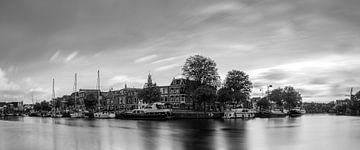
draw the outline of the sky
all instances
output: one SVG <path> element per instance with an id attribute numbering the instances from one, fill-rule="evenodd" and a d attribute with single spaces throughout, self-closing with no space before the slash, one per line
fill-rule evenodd
<path id="1" fill-rule="evenodd" d="M 54 77 L 56 96 L 73 93 L 74 81 L 74 74 L 78 73 L 78 88 L 96 88 L 97 70 L 100 70 L 101 82 L 101 90 L 122 89 L 125 83 L 130 87 L 142 87 L 150 72 L 157 85 L 169 85 L 173 78 L 181 75 L 181 67 L 189 56 L 199 54 L 213 59 L 217 64 L 219 73 L 223 81 L 228 71 L 235 69 L 247 72 L 253 84 L 252 96 L 261 96 L 268 85 L 274 85 L 270 89 L 291 85 L 303 95 L 303 101 L 324 102 L 348 97 L 351 87 L 356 92 L 360 90 L 360 8 L 360 1 L 355 0 L 209 0 L 97 0 L 0 0 L 0 101 L 17 101 L 22 100 L 26 103 L 31 103 L 32 95 L 36 101 L 51 99 L 52 81 Z"/>

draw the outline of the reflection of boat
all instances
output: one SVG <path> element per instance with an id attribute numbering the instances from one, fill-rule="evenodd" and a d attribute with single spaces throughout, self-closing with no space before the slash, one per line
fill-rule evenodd
<path id="1" fill-rule="evenodd" d="M 223 118 L 227 119 L 231 119 L 242 118 L 242 119 L 249 118 L 254 118 L 255 116 L 255 111 L 251 110 L 253 109 L 241 108 L 235 108 L 237 109 L 232 109 L 228 111 L 225 111 Z"/>
<path id="2" fill-rule="evenodd" d="M 174 116 L 171 109 L 165 109 L 164 103 L 157 102 L 153 103 L 153 104 L 145 106 L 145 108 L 134 109 L 129 111 L 118 113 L 116 114 L 116 118 L 121 119 L 130 119 L 149 120 L 163 120 L 172 119 Z"/>
<path id="3" fill-rule="evenodd" d="M 306 113 L 306 110 L 303 108 L 299 107 L 295 107 L 295 108 L 290 110 L 289 112 L 289 116 L 294 117 L 300 116 Z"/>
<path id="4" fill-rule="evenodd" d="M 103 119 L 108 119 L 115 118 L 115 113 L 107 112 L 98 112 L 94 113 L 94 118 Z"/>

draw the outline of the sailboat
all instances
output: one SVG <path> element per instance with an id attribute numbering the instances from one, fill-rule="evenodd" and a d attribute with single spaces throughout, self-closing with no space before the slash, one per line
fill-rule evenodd
<path id="1" fill-rule="evenodd" d="M 108 119 L 115 118 L 115 113 L 101 111 L 101 106 L 100 101 L 101 97 L 100 82 L 100 71 L 98 70 L 97 86 L 98 94 L 98 112 L 95 112 L 94 114 L 94 118 L 101 119 Z"/>
<path id="2" fill-rule="evenodd" d="M 85 116 L 83 112 L 77 108 L 77 74 L 75 73 L 74 88 L 74 104 L 75 102 L 74 107 L 74 111 L 70 113 L 70 117 L 73 118 L 84 118 Z"/>
<path id="3" fill-rule="evenodd" d="M 55 84 L 55 80 L 53 78 L 52 93 L 52 98 L 53 106 L 52 104 L 53 109 L 52 107 L 53 111 L 51 117 L 54 118 L 61 118 L 62 116 L 62 114 L 61 113 L 56 111 L 55 103 L 56 105 L 55 98 L 55 87 L 54 89 Z"/>

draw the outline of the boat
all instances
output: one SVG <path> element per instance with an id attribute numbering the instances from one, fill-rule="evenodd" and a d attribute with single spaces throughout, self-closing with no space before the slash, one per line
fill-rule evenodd
<path id="1" fill-rule="evenodd" d="M 85 117 L 84 113 L 80 112 L 72 112 L 74 113 L 70 113 L 70 117 L 73 118 L 84 118 Z"/>
<path id="2" fill-rule="evenodd" d="M 78 109 L 77 104 L 77 73 L 75 73 L 74 84 L 74 102 L 75 100 L 74 105 L 75 111 L 70 113 L 70 117 L 73 118 L 84 118 L 85 116 L 85 115 L 82 111 Z"/>
<path id="3" fill-rule="evenodd" d="M 300 116 L 306 113 L 306 110 L 304 108 L 300 107 L 296 107 L 292 109 L 289 111 L 289 116 L 294 117 Z"/>
<path id="4" fill-rule="evenodd" d="M 60 118 L 64 116 L 60 113 L 58 112 L 56 113 L 51 115 L 52 118 Z"/>
<path id="5" fill-rule="evenodd" d="M 125 119 L 144 120 L 166 120 L 174 118 L 174 116 L 171 109 L 167 109 L 165 108 L 165 104 L 160 102 L 156 102 L 146 106 L 143 108 L 134 109 L 129 111 L 121 112 L 116 114 L 116 118 L 119 119 Z"/>
<path id="6" fill-rule="evenodd" d="M 286 113 L 279 109 L 270 109 L 272 110 L 261 111 L 255 115 L 261 118 L 273 118 L 282 117 L 286 117 L 287 113 Z"/>
<path id="7" fill-rule="evenodd" d="M 98 112 L 94 113 L 94 118 L 101 119 L 111 119 L 115 118 L 115 113 L 109 112 Z"/>
<path id="8" fill-rule="evenodd" d="M 234 108 L 236 109 L 232 109 L 228 111 L 225 111 L 224 114 L 223 118 L 226 119 L 238 119 L 236 118 L 247 119 L 254 118 L 255 116 L 255 111 L 251 109 L 243 108 Z"/>

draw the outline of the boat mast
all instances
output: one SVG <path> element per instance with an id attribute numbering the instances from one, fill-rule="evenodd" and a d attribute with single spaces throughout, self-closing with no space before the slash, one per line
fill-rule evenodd
<path id="1" fill-rule="evenodd" d="M 75 102 L 74 106 L 75 108 L 75 112 L 77 109 L 77 74 L 75 73 L 74 87 L 75 98 Z"/>
<path id="2" fill-rule="evenodd" d="M 53 115 L 55 115 L 55 110 L 56 112 L 55 108 L 56 110 L 55 103 L 55 88 L 54 87 L 55 81 L 53 77 L 52 91 L 52 95 L 53 107 Z"/>
<path id="3" fill-rule="evenodd" d="M 101 106 L 100 103 L 100 72 L 98 69 L 98 74 L 97 83 L 98 97 L 98 110 L 100 111 Z"/>

